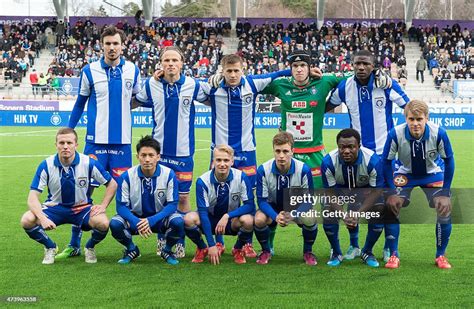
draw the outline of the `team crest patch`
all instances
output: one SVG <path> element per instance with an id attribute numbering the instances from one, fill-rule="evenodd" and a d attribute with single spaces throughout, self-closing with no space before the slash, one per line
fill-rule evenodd
<path id="1" fill-rule="evenodd" d="M 437 152 L 436 150 L 431 150 L 429 151 L 428 152 L 428 157 L 433 160 L 436 158 Z"/>
<path id="2" fill-rule="evenodd" d="M 182 102 L 185 107 L 188 107 L 191 103 L 191 97 L 183 97 L 183 98 Z"/>
<path id="3" fill-rule="evenodd" d="M 317 89 L 314 87 L 313 86 L 310 90 L 311 94 L 314 95 L 317 93 Z"/>
<path id="4" fill-rule="evenodd" d="M 243 101 L 247 104 L 251 104 L 252 100 L 252 95 L 250 94 L 251 95 L 246 95 L 243 97 Z"/>
<path id="5" fill-rule="evenodd" d="M 128 79 L 125 81 L 125 86 L 127 90 L 131 90 L 132 88 L 132 84 L 133 86 L 132 80 Z"/>
<path id="6" fill-rule="evenodd" d="M 78 180 L 78 185 L 80 188 L 84 188 L 87 187 L 88 181 L 87 182 L 87 177 L 79 177 Z"/>
<path id="7" fill-rule="evenodd" d="M 368 180 L 368 176 L 362 175 L 364 176 L 359 176 L 359 181 L 362 182 L 367 182 Z"/>
<path id="8" fill-rule="evenodd" d="M 382 97 L 378 97 L 376 98 L 375 99 L 375 104 L 378 109 L 384 109 L 386 104 L 385 100 L 386 99 Z"/>
<path id="9" fill-rule="evenodd" d="M 240 194 L 239 193 L 236 193 L 232 194 L 232 200 L 234 201 L 238 201 L 240 197 Z"/>
<path id="10" fill-rule="evenodd" d="M 408 184 L 408 178 L 404 175 L 398 175 L 394 178 L 393 182 L 394 181 L 395 186 L 400 187 L 404 186 Z"/>
<path id="11" fill-rule="evenodd" d="M 163 189 L 158 189 L 157 192 L 158 190 L 157 194 L 159 198 L 161 198 L 165 196 L 165 190 Z"/>

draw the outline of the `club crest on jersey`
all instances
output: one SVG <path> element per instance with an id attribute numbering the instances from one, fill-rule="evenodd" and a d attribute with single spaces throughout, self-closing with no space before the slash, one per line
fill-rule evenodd
<path id="1" fill-rule="evenodd" d="M 428 157 L 433 160 L 436 158 L 437 152 L 436 150 L 431 150 L 429 151 L 428 152 Z"/>
<path id="2" fill-rule="evenodd" d="M 385 100 L 386 99 L 382 97 L 378 97 L 376 98 L 375 99 L 375 104 L 378 109 L 384 109 L 386 104 Z"/>
<path id="3" fill-rule="evenodd" d="M 292 108 L 306 108 L 307 106 L 307 102 L 305 101 L 292 101 Z"/>
<path id="4" fill-rule="evenodd" d="M 245 95 L 243 98 L 243 102 L 245 102 L 247 104 L 251 104 L 252 100 L 252 94 L 247 94 L 249 95 Z"/>
<path id="5" fill-rule="evenodd" d="M 236 193 L 232 194 L 232 200 L 234 201 L 238 201 L 240 197 L 240 194 L 239 193 Z"/>
<path id="6" fill-rule="evenodd" d="M 408 182 L 408 178 L 404 175 L 398 175 L 394 178 L 393 182 L 394 181 L 395 186 L 400 187 L 405 186 Z"/>
<path id="7" fill-rule="evenodd" d="M 157 190 L 158 192 L 157 194 L 159 198 L 161 198 L 165 196 L 165 190 L 163 189 L 159 189 Z"/>
<path id="8" fill-rule="evenodd" d="M 88 184 L 87 177 L 79 177 L 78 180 L 78 186 L 81 188 L 85 188 L 87 185 Z"/>
<path id="9" fill-rule="evenodd" d="M 191 101 L 191 97 L 183 97 L 183 101 L 182 101 L 184 106 L 187 107 L 190 105 Z"/>
<path id="10" fill-rule="evenodd" d="M 317 89 L 314 87 L 313 86 L 310 90 L 311 94 L 315 95 L 317 93 Z"/>
<path id="11" fill-rule="evenodd" d="M 363 183 L 367 182 L 368 180 L 368 176 L 362 175 L 363 176 L 359 176 L 359 181 Z"/>
<path id="12" fill-rule="evenodd" d="M 127 90 L 131 90 L 132 88 L 132 80 L 128 79 L 126 79 L 125 84 Z"/>

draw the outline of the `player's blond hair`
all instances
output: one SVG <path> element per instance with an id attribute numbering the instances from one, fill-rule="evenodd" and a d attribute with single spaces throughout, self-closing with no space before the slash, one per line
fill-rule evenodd
<path id="1" fill-rule="evenodd" d="M 222 144 L 221 145 L 217 145 L 214 149 L 214 154 L 217 150 L 218 151 L 224 152 L 228 154 L 232 157 L 234 156 L 234 152 L 233 148 L 228 145 Z"/>
<path id="2" fill-rule="evenodd" d="M 240 63 L 238 64 L 243 65 L 243 62 L 241 57 L 235 54 L 231 54 L 224 56 L 221 61 L 221 65 L 225 68 L 229 65 Z"/>
<path id="3" fill-rule="evenodd" d="M 427 118 L 429 114 L 429 109 L 427 104 L 424 101 L 420 100 L 411 100 L 406 106 L 404 110 L 404 112 L 405 118 L 408 114 L 408 112 L 410 112 L 414 115 L 425 115 Z"/>
<path id="4" fill-rule="evenodd" d="M 78 137 L 76 131 L 74 129 L 67 127 L 63 127 L 65 128 L 61 128 L 57 131 L 56 138 L 56 142 L 57 140 L 59 135 L 73 134 L 75 136 L 75 140 L 77 144 Z"/>
<path id="5" fill-rule="evenodd" d="M 175 46 L 167 46 L 163 48 L 162 48 L 159 54 L 159 61 L 161 62 L 162 59 L 164 55 L 167 51 L 174 51 L 178 53 L 180 57 L 182 62 L 186 61 L 184 55 L 182 51 L 179 47 Z"/>

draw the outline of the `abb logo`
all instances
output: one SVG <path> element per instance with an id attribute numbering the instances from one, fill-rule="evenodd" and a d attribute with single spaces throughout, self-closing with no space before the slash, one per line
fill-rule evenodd
<path id="1" fill-rule="evenodd" d="M 306 101 L 292 101 L 292 108 L 306 108 L 307 104 Z"/>

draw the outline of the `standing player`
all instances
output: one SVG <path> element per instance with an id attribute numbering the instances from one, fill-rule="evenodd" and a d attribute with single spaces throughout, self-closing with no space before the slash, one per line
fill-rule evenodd
<path id="1" fill-rule="evenodd" d="M 84 153 L 99 161 L 104 168 L 116 179 L 132 165 L 131 144 L 132 139 L 131 134 L 132 129 L 131 122 L 131 104 L 132 96 L 138 93 L 140 86 L 140 79 L 139 70 L 137 66 L 121 57 L 125 35 L 122 30 L 111 26 L 104 29 L 101 35 L 101 39 L 104 55 L 100 60 L 86 65 L 81 72 L 78 95 L 67 127 L 75 128 L 84 110 L 86 104 L 88 101 L 86 143 Z M 58 259 L 80 255 L 80 244 L 82 232 L 79 226 L 73 226 L 70 244 L 62 253 L 57 256 Z M 92 186 L 97 186 L 96 182 L 92 182 Z"/>
<path id="2" fill-rule="evenodd" d="M 450 141 L 445 130 L 437 125 L 428 121 L 428 107 L 425 102 L 417 100 L 411 100 L 405 108 L 406 123 L 395 127 L 389 133 L 383 152 L 384 164 L 384 175 L 387 183 L 392 189 L 401 188 L 398 194 L 393 194 L 387 198 L 387 206 L 397 218 L 401 207 L 409 205 L 410 195 L 414 187 L 421 187 L 429 202 L 430 207 L 435 208 L 437 212 L 436 237 L 436 256 L 435 263 L 440 268 L 452 268 L 445 255 L 452 228 L 450 215 L 451 211 L 450 189 L 455 169 L 453 152 Z M 398 256 L 398 234 L 390 250 L 392 254 L 385 267 L 390 268 L 398 268 L 400 264 Z M 392 176 L 392 161 L 398 158 L 395 170 Z"/>
<path id="3" fill-rule="evenodd" d="M 56 133 L 56 142 L 57 154 L 49 157 L 40 164 L 31 185 L 28 200 L 29 211 L 24 214 L 21 220 L 21 224 L 30 238 L 45 246 L 45 254 L 42 264 L 53 264 L 58 247 L 45 232 L 45 230 L 54 230 L 57 226 L 67 223 L 76 225 L 85 230 L 92 230 L 92 236 L 85 246 L 85 263 L 96 263 L 97 259 L 94 247 L 106 237 L 109 226 L 109 222 L 105 213 L 107 207 L 113 198 L 117 186 L 116 183 L 97 161 L 76 151 L 78 145 L 76 132 L 70 128 L 63 128 Z M 105 184 L 107 188 L 101 204 L 93 205 L 88 191 L 89 183 L 93 177 L 99 184 Z M 42 204 L 40 200 L 40 196 L 46 186 L 48 190 L 48 199 Z"/>
<path id="4" fill-rule="evenodd" d="M 403 109 L 409 100 L 409 99 L 398 83 L 392 79 L 391 87 L 384 89 L 378 87 L 376 82 L 377 76 L 374 70 L 374 57 L 372 53 L 366 50 L 358 51 L 354 56 L 353 63 L 355 75 L 340 83 L 332 94 L 330 100 L 331 105 L 330 109 L 343 103 L 347 105 L 351 123 L 351 127 L 355 129 L 360 133 L 362 146 L 366 147 L 381 156 L 388 132 L 394 127 L 392 115 L 393 104 L 395 104 Z M 383 255 L 386 262 L 390 256 L 390 253 L 388 249 L 395 235 L 400 228 L 395 224 L 386 224 L 385 229 L 385 243 Z M 353 259 L 360 254 L 358 242 L 358 225 L 355 229 L 349 230 L 351 242 L 350 246 L 344 258 L 347 259 Z"/>
<path id="5" fill-rule="evenodd" d="M 128 264 L 141 255 L 137 246 L 133 243 L 131 235 L 139 234 L 142 238 L 148 238 L 151 234 L 160 232 L 166 235 L 166 244 L 161 253 L 161 257 L 169 264 L 175 265 L 179 263 L 171 250 L 178 240 L 184 236 L 184 222 L 182 216 L 177 213 L 178 195 L 178 183 L 174 172 L 167 167 L 158 164 L 160 157 L 160 143 L 150 136 L 145 136 L 138 143 L 136 147 L 139 165 L 132 167 L 119 177 L 119 186 L 116 198 L 117 215 L 110 220 L 110 227 L 113 237 L 126 247 L 123 258 L 117 262 L 121 264 Z"/>
<path id="6" fill-rule="evenodd" d="M 255 234 L 262 247 L 262 252 L 258 255 L 257 264 L 268 264 L 272 255 L 269 241 L 270 235 L 270 227 L 276 228 L 277 224 L 283 226 L 287 226 L 287 216 L 284 210 L 284 189 L 296 188 L 312 190 L 313 184 L 313 180 L 310 168 L 301 161 L 293 159 L 293 146 L 294 142 L 291 134 L 287 132 L 280 132 L 273 137 L 273 150 L 274 158 L 259 166 L 257 174 L 257 196 L 259 208 L 255 216 Z M 316 256 L 311 251 L 317 235 L 317 224 L 313 222 L 304 222 L 296 221 L 302 229 L 303 241 L 303 257 L 306 264 L 312 266 L 317 264 Z"/>
<path id="7" fill-rule="evenodd" d="M 333 74 L 326 74 L 320 79 L 311 79 L 309 73 L 311 61 L 311 57 L 306 51 L 298 50 L 290 54 L 288 58 L 291 68 L 292 78 L 280 78 L 273 81 L 263 92 L 264 93 L 275 95 L 281 99 L 281 129 L 290 132 L 293 136 L 295 141 L 294 150 L 294 157 L 306 163 L 311 169 L 313 177 L 313 184 L 315 188 L 323 188 L 320 166 L 325 153 L 322 136 L 322 132 L 324 116 L 326 109 L 326 99 L 333 88 L 337 86 L 339 82 L 347 78 L 342 76 L 337 76 Z M 391 79 L 386 75 L 378 71 L 377 74 L 376 83 L 383 88 L 389 88 Z M 271 246 L 273 246 L 273 239 L 270 238 Z"/>
<path id="8" fill-rule="evenodd" d="M 197 212 L 189 212 L 185 217 L 185 234 L 198 246 L 192 263 L 202 263 L 207 255 L 211 264 L 219 264 L 222 250 L 215 242 L 213 235 L 239 235 L 232 251 L 235 263 L 240 264 L 246 263 L 245 255 L 242 249 L 244 245 L 248 243 L 252 234 L 255 208 L 252 186 L 248 177 L 242 171 L 232 168 L 234 155 L 233 149 L 226 145 L 218 145 L 214 147 L 213 162 L 213 169 L 205 173 L 197 180 L 196 185 Z M 201 231 L 206 236 L 207 246 L 201 236 Z"/>
<path id="9" fill-rule="evenodd" d="M 160 55 L 160 61 L 164 75 L 158 81 L 153 78 L 148 79 L 136 99 L 143 107 L 151 107 L 154 123 L 152 134 L 162 147 L 160 164 L 171 168 L 175 173 L 179 183 L 179 199 L 178 210 L 183 214 L 187 213 L 190 209 L 189 194 L 193 177 L 193 168 L 194 164 L 193 157 L 195 149 L 194 121 L 195 117 L 195 108 L 194 101 L 204 102 L 208 98 L 200 86 L 199 82 L 182 74 L 182 69 L 184 62 L 184 55 L 178 47 L 169 46 L 162 49 Z M 184 257 L 184 239 L 177 244 L 176 253 L 177 257 Z M 156 254 L 160 254 L 165 243 L 164 238 L 159 236 Z"/>
<path id="10" fill-rule="evenodd" d="M 336 140 L 338 148 L 332 151 L 324 157 L 321 167 L 324 187 L 330 189 L 328 193 L 336 195 L 348 193 L 357 188 L 383 188 L 383 175 L 382 162 L 377 154 L 371 150 L 360 145 L 360 134 L 354 129 L 344 129 L 338 133 Z M 355 203 L 348 204 L 348 211 L 357 212 L 373 211 L 374 206 L 377 206 L 380 214 L 383 207 L 383 199 L 381 195 L 382 191 L 372 190 L 363 190 L 359 189 L 354 195 L 359 195 Z M 325 217 L 323 226 L 327 237 L 331 245 L 332 250 L 332 254 L 327 264 L 330 266 L 339 266 L 343 259 L 338 237 L 339 231 L 338 219 L 330 219 L 330 215 Z M 383 224 L 369 221 L 366 242 L 361 255 L 364 262 L 371 267 L 378 267 L 379 264 L 372 252 L 373 247 L 381 234 L 383 228 Z M 356 220 L 353 224 L 351 218 L 347 218 L 345 222 L 349 230 L 353 229 L 358 225 Z M 342 210 L 342 205 L 328 205 L 331 211 L 338 210 Z"/>

